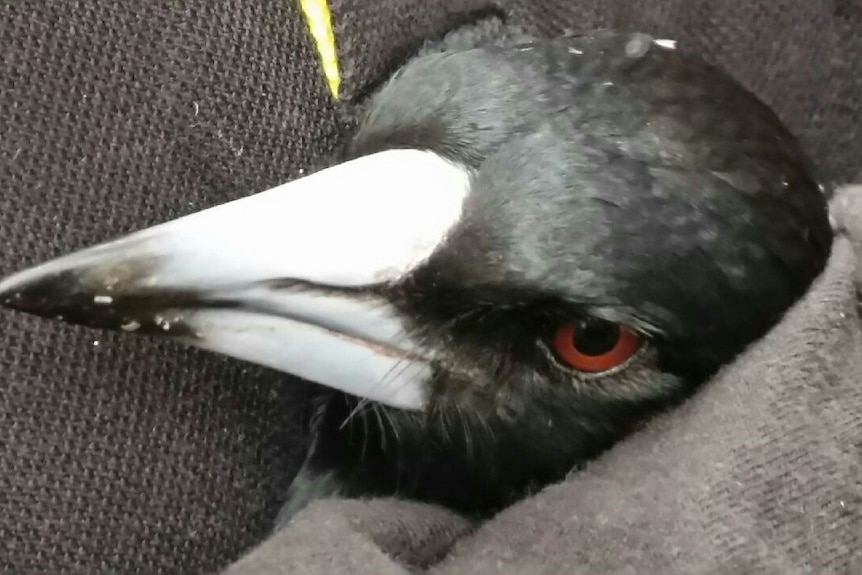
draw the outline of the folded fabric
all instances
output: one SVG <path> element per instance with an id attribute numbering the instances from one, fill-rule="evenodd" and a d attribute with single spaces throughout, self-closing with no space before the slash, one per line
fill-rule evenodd
<path id="1" fill-rule="evenodd" d="M 862 186 L 842 188 L 830 206 L 838 237 L 825 272 L 778 326 L 728 366 L 687 403 L 655 421 L 580 472 L 515 505 L 476 529 L 454 513 L 421 504 L 392 500 L 328 500 L 311 505 L 295 522 L 224 571 L 223 575 L 305 574 L 396 575 L 430 567 L 433 574 L 670 574 L 862 574 L 862 348 L 858 292 L 862 274 Z"/>

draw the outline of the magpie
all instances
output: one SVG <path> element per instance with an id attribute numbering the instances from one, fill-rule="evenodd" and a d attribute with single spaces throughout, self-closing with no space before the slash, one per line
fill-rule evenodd
<path id="1" fill-rule="evenodd" d="M 277 528 L 316 498 L 392 496 L 439 504 L 476 518 L 486 517 L 578 469 L 661 412 L 691 396 L 701 384 L 773 327 L 823 270 L 832 243 L 825 188 L 797 139 L 771 108 L 719 67 L 646 34 L 605 31 L 449 49 L 413 57 L 371 95 L 345 148 L 333 165 L 275 188 L 179 218 L 24 270 L 0 282 L 0 302 L 15 310 L 86 326 L 162 337 L 271 368 L 319 384 L 308 415 L 311 439 L 304 465 L 290 486 Z"/>

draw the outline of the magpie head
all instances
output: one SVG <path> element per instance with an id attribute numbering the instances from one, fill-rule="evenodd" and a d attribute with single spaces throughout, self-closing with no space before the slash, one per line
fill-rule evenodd
<path id="1" fill-rule="evenodd" d="M 429 54 L 410 62 L 373 96 L 340 164 L 277 188 L 191 215 L 15 274 L 0 284 L 0 301 L 11 308 L 84 325 L 163 336 L 303 377 L 386 408 L 388 419 L 426 445 L 431 433 L 443 450 L 459 444 L 482 462 L 514 457 L 525 475 L 550 476 L 609 443 L 654 410 L 689 391 L 771 328 L 823 269 L 831 244 L 825 196 L 796 140 L 768 107 L 717 68 L 642 35 L 602 34 Z"/>
<path id="2" fill-rule="evenodd" d="M 467 170 L 470 182 L 457 219 L 423 263 L 382 291 L 409 321 L 411 333 L 432 346 L 451 371 L 434 386 L 443 403 L 485 396 L 487 406 L 505 406 L 505 398 L 552 388 L 617 400 L 647 400 L 708 376 L 771 328 L 823 269 L 831 244 L 824 187 L 819 184 L 800 145 L 771 109 L 720 69 L 676 50 L 674 44 L 637 34 L 600 34 L 434 54 L 407 65 L 375 96 L 348 150 L 348 158 L 393 149 L 428 150 Z"/>

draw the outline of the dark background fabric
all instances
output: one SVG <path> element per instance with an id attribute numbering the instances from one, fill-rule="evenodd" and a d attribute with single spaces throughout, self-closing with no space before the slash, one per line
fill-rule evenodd
<path id="1" fill-rule="evenodd" d="M 545 34 L 602 27 L 634 29 L 674 39 L 722 65 L 764 98 L 802 139 L 825 176 L 839 183 L 861 176 L 862 4 L 859 0 L 748 2 L 744 0 L 338 0 L 331 2 L 343 77 L 343 100 L 335 104 L 329 96 L 297 2 L 202 0 L 123 2 L 116 0 L 18 0 L 0 4 L 0 274 L 121 234 L 267 188 L 329 163 L 346 137 L 363 97 L 426 40 L 497 13 L 511 23 Z M 304 452 L 299 413 L 308 385 L 260 368 L 164 342 L 86 330 L 3 312 L 0 316 L 0 569 L 16 573 L 206 573 L 233 561 L 264 536 Z"/>

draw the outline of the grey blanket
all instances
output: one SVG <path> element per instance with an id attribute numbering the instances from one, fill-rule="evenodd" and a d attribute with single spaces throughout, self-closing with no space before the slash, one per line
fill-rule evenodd
<path id="1" fill-rule="evenodd" d="M 862 573 L 862 339 L 858 293 L 862 273 L 862 186 L 844 188 L 833 202 L 832 211 L 838 237 L 828 267 L 810 291 L 769 335 L 754 345 L 681 408 L 661 418 L 577 474 L 512 507 L 476 529 L 457 515 L 427 506 L 391 500 L 327 501 L 313 505 L 290 526 L 225 571 L 224 575 L 302 574 L 401 575 L 440 562 L 430 569 L 433 574 L 555 574 L 560 573 L 621 574 L 793 574 Z"/>

